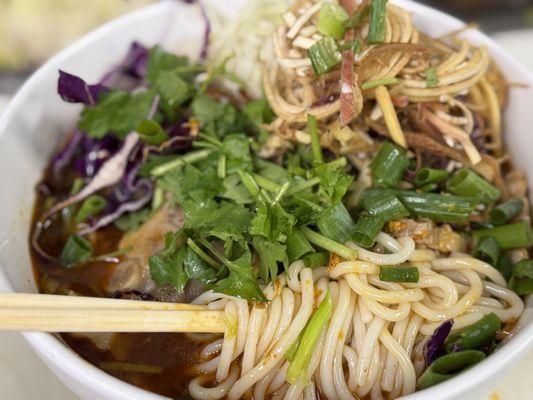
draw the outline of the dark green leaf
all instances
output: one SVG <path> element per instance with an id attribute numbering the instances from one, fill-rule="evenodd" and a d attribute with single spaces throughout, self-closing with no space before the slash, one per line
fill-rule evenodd
<path id="1" fill-rule="evenodd" d="M 184 261 L 185 271 L 189 279 L 193 279 L 199 281 L 205 285 L 210 284 L 215 282 L 217 278 L 215 270 L 211 266 L 201 259 L 199 255 L 193 251 L 190 247 L 187 247 L 186 257 Z"/>
<path id="2" fill-rule="evenodd" d="M 288 267 L 288 257 L 285 244 L 284 246 L 278 242 L 271 241 L 261 236 L 255 236 L 253 239 L 253 245 L 256 251 L 258 252 L 260 261 L 259 276 L 267 283 L 272 280 L 273 281 L 278 274 L 278 263 L 282 264 L 285 269 Z"/>
<path id="3" fill-rule="evenodd" d="M 121 138 L 125 137 L 128 133 L 134 130 L 138 123 L 148 115 L 153 99 L 154 94 L 150 91 L 133 94 L 121 91 L 109 91 L 111 92 L 101 94 L 99 100 L 98 104 L 93 107 L 87 107 L 82 111 L 78 126 L 79 129 L 87 133 L 90 137 L 100 138 L 109 133 L 115 134 Z"/>
<path id="4" fill-rule="evenodd" d="M 181 292 L 189 279 L 183 265 L 187 255 L 187 248 L 183 246 L 179 247 L 182 241 L 181 232 L 173 233 L 168 231 L 165 235 L 165 248 L 160 252 L 150 257 L 149 260 L 150 274 L 153 281 L 159 286 L 169 284 L 176 288 L 177 292 Z"/>
<path id="5" fill-rule="evenodd" d="M 314 171 L 315 175 L 320 179 L 320 191 L 322 195 L 330 205 L 336 204 L 341 201 L 347 191 L 353 180 L 353 177 L 346 173 L 343 168 L 328 165 L 328 164 L 323 163 L 315 166 Z"/>
<path id="6" fill-rule="evenodd" d="M 263 236 L 273 241 L 285 241 L 287 237 L 291 232 L 296 220 L 294 216 L 288 213 L 278 204 L 273 206 L 262 202 L 258 207 L 256 214 L 252 221 L 251 234 Z"/>

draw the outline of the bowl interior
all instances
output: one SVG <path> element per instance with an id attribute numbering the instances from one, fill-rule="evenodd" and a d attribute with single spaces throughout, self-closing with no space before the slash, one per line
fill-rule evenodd
<path id="1" fill-rule="evenodd" d="M 81 107 L 61 101 L 56 92 L 57 70 L 61 69 L 80 75 L 90 82 L 95 82 L 113 65 L 120 61 L 133 39 L 148 45 L 159 43 L 169 50 L 192 56 L 198 54 L 203 33 L 203 22 L 198 8 L 174 2 L 162 2 L 133 13 L 109 24 L 88 35 L 52 59 L 34 74 L 17 95 L 0 121 L 0 186 L 2 190 L 2 206 L 0 212 L 0 291 L 32 292 L 36 291 L 28 253 L 28 235 L 34 198 L 34 189 L 51 154 L 74 126 Z M 509 106 L 504 116 L 505 140 L 516 166 L 528 172 L 528 184 L 533 187 L 533 160 L 529 149 L 533 148 L 533 136 L 528 133 L 533 124 L 533 114 L 530 110 L 533 99 L 533 79 L 530 73 L 516 62 L 483 34 L 471 30 L 464 33 L 465 37 L 477 44 L 486 46 L 509 80 L 514 83 L 530 84 L 529 88 L 516 88 L 511 91 Z M 410 1 L 394 1 L 413 12 L 416 25 L 423 31 L 431 35 L 438 36 L 460 28 L 464 25 L 458 20 Z M 522 323 L 524 329 L 509 345 L 490 358 L 506 361 L 527 342 L 526 331 L 533 327 L 529 322 L 532 317 L 528 311 Z M 452 393 L 470 386 L 465 378 L 457 378 L 429 391 L 415 394 L 413 398 L 431 394 L 431 398 L 444 398 L 444 385 Z M 89 374 L 110 385 L 119 385 L 118 381 L 74 358 L 72 366 L 83 376 Z M 129 387 L 137 399 L 156 398 L 141 390 Z M 69 350 L 51 341 L 45 341 L 41 346 L 57 346 L 53 350 L 66 354 Z M 218 6 L 236 7 L 234 0 L 219 0 Z M 478 366 L 467 373 L 473 379 Z M 39 340 L 50 335 L 36 335 Z"/>

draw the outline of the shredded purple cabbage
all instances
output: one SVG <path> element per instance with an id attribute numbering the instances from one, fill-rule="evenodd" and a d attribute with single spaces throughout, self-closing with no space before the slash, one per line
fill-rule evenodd
<path id="1" fill-rule="evenodd" d="M 112 69 L 102 77 L 100 83 L 108 87 L 125 90 L 132 90 L 138 87 L 145 78 L 147 71 L 147 63 L 149 55 L 149 49 L 138 42 L 133 42 L 121 63 Z"/>
<path id="2" fill-rule="evenodd" d="M 444 322 L 437 328 L 435 330 L 424 346 L 424 350 L 426 365 L 428 366 L 436 359 L 437 359 L 443 349 L 444 343 L 450 332 L 454 322 L 453 319 L 451 319 Z"/>
<path id="3" fill-rule="evenodd" d="M 200 53 L 200 58 L 201 60 L 205 60 L 207 58 L 211 32 L 211 24 L 208 17 L 205 9 L 201 2 L 200 5 L 202 16 L 204 20 L 205 25 L 204 26 L 204 32 L 202 45 Z"/>
<path id="4" fill-rule="evenodd" d="M 59 76 L 57 89 L 59 94 L 64 101 L 75 103 L 82 103 L 90 106 L 95 105 L 100 94 L 108 90 L 109 89 L 102 84 L 98 84 L 90 85 L 78 76 L 59 70 Z"/>
<path id="5" fill-rule="evenodd" d="M 136 191 L 131 194 L 131 198 L 126 201 L 117 199 L 114 201 L 112 200 L 113 196 L 108 197 L 108 206 L 102 215 L 90 222 L 89 226 L 79 231 L 79 235 L 86 235 L 106 226 L 110 224 L 121 216 L 126 213 L 138 211 L 147 205 L 151 200 L 153 196 L 154 186 L 153 182 L 148 179 L 139 179 L 135 185 Z"/>
<path id="6" fill-rule="evenodd" d="M 97 173 L 102 165 L 115 154 L 121 147 L 122 143 L 123 142 L 113 135 L 107 135 L 99 139 L 97 138 L 91 138 L 84 134 L 83 134 L 77 145 L 72 162 L 74 169 L 84 177 L 92 178 Z"/>

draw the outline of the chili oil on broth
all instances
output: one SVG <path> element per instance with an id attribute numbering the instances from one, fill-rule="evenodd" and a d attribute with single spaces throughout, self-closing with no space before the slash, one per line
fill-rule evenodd
<path id="1" fill-rule="evenodd" d="M 61 337 L 66 344 L 87 361 L 117 378 L 149 391 L 176 399 L 190 399 L 187 388 L 189 382 L 195 374 L 194 367 L 198 362 L 200 351 L 203 345 L 180 333 L 114 333 L 106 349 L 99 348 L 90 338 L 74 334 L 62 333 Z M 98 297 L 109 297 L 113 295 L 105 290 L 116 264 L 103 261 L 86 263 L 72 268 L 65 268 L 58 263 L 44 259 L 30 246 L 31 259 L 35 281 L 39 292 L 47 294 L 80 295 Z M 106 254 L 116 251 L 123 234 L 120 230 L 111 225 L 92 234 L 91 241 L 96 254 Z M 56 256 L 61 252 L 61 247 L 68 237 L 68 233 L 61 224 L 52 223 L 42 234 L 39 240 L 42 246 Z M 56 197 L 67 194 L 71 187 L 75 177 L 68 173 L 57 178 L 48 169 L 42 181 Z M 40 217 L 46 210 L 46 195 L 38 189 L 33 215 L 31 236 Z M 128 364 L 153 367 L 150 372 L 139 372 L 128 370 Z M 121 370 L 121 365 L 126 365 L 126 370 Z M 114 368 L 105 368 L 110 365 Z"/>

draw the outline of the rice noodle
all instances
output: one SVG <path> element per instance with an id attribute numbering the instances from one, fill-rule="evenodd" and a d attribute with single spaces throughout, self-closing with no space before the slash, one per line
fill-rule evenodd
<path id="1" fill-rule="evenodd" d="M 204 386 L 208 381 L 203 368 L 198 367 L 198 375 L 189 385 L 190 394 L 196 399 L 239 399 L 246 393 L 253 393 L 254 399 L 317 399 L 316 391 L 331 399 L 353 399 L 368 395 L 373 399 L 382 398 L 384 392 L 393 397 L 414 393 L 417 378 L 422 370 L 419 360 L 423 344 L 443 320 L 455 318 L 454 331 L 476 321 L 492 311 L 504 322 L 513 320 L 521 314 L 524 306 L 522 300 L 509 289 L 498 271 L 489 265 L 464 254 L 457 253 L 448 258 L 435 258 L 435 253 L 416 250 L 412 237 L 395 238 L 385 233 L 379 233 L 376 245 L 387 249 L 389 254 L 364 250 L 353 244 L 348 245 L 359 251 L 357 259 L 343 261 L 328 268 L 307 269 L 301 260 L 292 263 L 285 274 L 280 275 L 275 282 L 264 289 L 270 302 L 267 306 L 248 304 L 239 299 L 210 292 L 204 293 L 194 303 L 225 311 L 236 328 L 236 334 L 225 336 L 222 343 L 217 339 L 207 344 L 202 353 L 207 358 L 216 348 L 221 352 L 214 357 L 217 380 L 214 386 Z M 317 342 L 303 380 L 289 384 L 286 375 L 290 362 L 283 357 L 305 327 L 314 309 L 322 300 L 329 289 L 332 297 L 333 311 Z M 400 265 L 407 263 L 420 269 L 419 283 L 402 283 L 384 282 L 379 279 L 379 265 Z M 243 307 L 250 309 L 250 314 L 244 311 Z"/>

